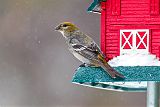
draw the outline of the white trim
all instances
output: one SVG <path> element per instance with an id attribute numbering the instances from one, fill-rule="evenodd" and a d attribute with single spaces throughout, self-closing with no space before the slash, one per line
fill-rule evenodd
<path id="1" fill-rule="evenodd" d="M 135 30 L 129 29 L 131 30 L 120 30 L 120 54 L 133 53 L 148 53 L 149 51 L 149 30 L 147 29 L 135 29 L 137 30 L 133 29 Z M 125 35 L 124 32 L 131 32 L 129 36 L 128 35 L 128 39 Z M 138 49 L 141 44 L 143 44 L 145 48 L 146 49 Z M 138 32 L 147 32 L 141 37 Z M 137 43 L 136 38 L 138 37 L 140 39 L 139 43 L 137 45 L 136 47 L 136 41 Z M 126 44 L 128 44 L 130 48 L 131 49 L 124 49 L 124 48 Z M 147 43 L 143 43 L 145 42 L 143 41 L 146 36 L 147 36 Z M 122 45 L 122 37 L 124 37 L 125 41 Z M 132 45 L 129 41 L 129 40 L 132 36 Z"/>

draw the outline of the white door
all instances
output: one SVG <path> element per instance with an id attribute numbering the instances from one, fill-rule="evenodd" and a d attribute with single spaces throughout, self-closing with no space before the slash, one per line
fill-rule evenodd
<path id="1" fill-rule="evenodd" d="M 139 30 L 120 30 L 120 54 L 125 54 L 140 53 L 148 53 L 149 51 L 149 30 L 147 29 L 141 29 Z"/>

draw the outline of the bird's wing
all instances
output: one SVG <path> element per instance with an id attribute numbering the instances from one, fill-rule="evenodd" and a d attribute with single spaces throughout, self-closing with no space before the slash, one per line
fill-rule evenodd
<path id="1" fill-rule="evenodd" d="M 99 47 L 92 38 L 91 38 L 87 35 L 82 32 L 78 31 L 76 31 L 76 33 L 75 31 L 73 35 L 75 35 L 72 37 L 75 37 L 70 40 L 71 44 L 75 44 L 79 47 L 84 48 L 84 47 L 89 50 L 93 52 L 93 51 L 100 54 L 105 58 L 106 58 L 104 54 L 102 52 Z"/>
<path id="2" fill-rule="evenodd" d="M 106 57 L 100 49 L 98 45 L 93 41 L 88 47 L 94 50 L 99 52 L 105 59 Z"/>
<path id="3" fill-rule="evenodd" d="M 74 50 L 75 51 L 84 57 L 91 60 L 96 59 L 97 59 L 97 57 L 99 54 L 99 52 L 95 50 L 93 50 L 93 49 L 88 47 L 81 44 L 72 44 L 72 46 Z"/>

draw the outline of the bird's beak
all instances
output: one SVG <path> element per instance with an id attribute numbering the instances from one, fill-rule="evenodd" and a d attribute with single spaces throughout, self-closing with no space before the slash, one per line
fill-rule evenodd
<path id="1" fill-rule="evenodd" d="M 59 25 L 55 27 L 56 32 L 57 31 L 60 30 L 60 25 Z"/>

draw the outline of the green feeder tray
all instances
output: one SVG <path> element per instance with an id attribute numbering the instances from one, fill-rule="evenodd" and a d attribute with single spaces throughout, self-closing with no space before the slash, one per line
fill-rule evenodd
<path id="1" fill-rule="evenodd" d="M 91 87 L 103 89 L 119 91 L 128 91 L 139 92 L 146 91 L 147 87 L 147 81 L 160 81 L 160 66 L 120 66 L 118 67 L 114 67 L 114 69 L 121 73 L 125 76 L 125 79 L 119 79 L 121 78 L 116 79 L 112 79 L 101 67 L 80 67 L 77 69 L 72 81 L 74 83 Z"/>

